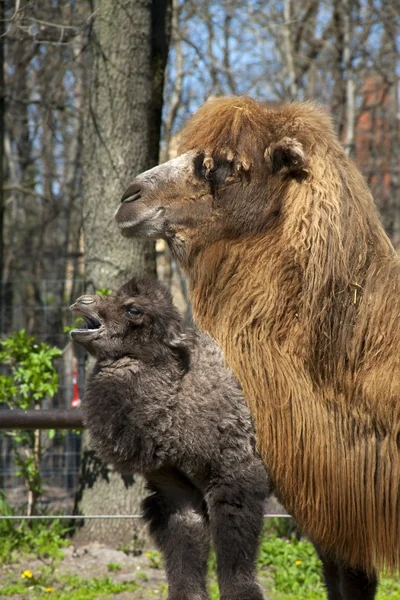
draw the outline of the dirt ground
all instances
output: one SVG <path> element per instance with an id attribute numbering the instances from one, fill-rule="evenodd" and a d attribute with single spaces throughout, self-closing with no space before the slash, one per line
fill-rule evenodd
<path id="1" fill-rule="evenodd" d="M 167 596 L 167 584 L 164 570 L 157 552 L 149 551 L 137 556 L 128 555 L 121 551 L 113 549 L 97 543 L 93 543 L 78 547 L 71 545 L 63 550 L 64 557 L 55 568 L 54 575 L 54 588 L 59 588 L 60 578 L 64 575 L 75 575 L 82 579 L 109 578 L 115 583 L 122 583 L 135 581 L 138 585 L 138 589 L 116 594 L 100 593 L 95 597 L 101 600 L 152 600 L 156 599 L 165 600 Z M 40 573 L 47 561 L 29 558 L 21 558 L 21 561 L 8 565 L 0 565 L 0 589 L 14 581 L 20 579 L 22 573 L 27 569 L 33 574 Z M 17 593 L 4 596 L 0 594 L 0 598 L 7 598 L 11 600 L 27 600 L 38 597 L 27 592 L 22 595 Z M 259 574 L 262 585 L 265 590 L 270 586 L 264 574 Z M 110 569 L 110 565 L 118 565 L 118 570 Z M 51 598 L 53 594 L 45 594 L 46 597 Z"/>
<path id="2" fill-rule="evenodd" d="M 134 580 L 140 583 L 144 587 L 137 595 L 133 592 L 117 594 L 116 598 L 123 600 L 128 597 L 132 599 L 147 598 L 144 592 L 158 590 L 157 598 L 166 598 L 166 579 L 163 567 L 154 568 L 149 557 L 146 553 L 136 556 L 128 555 L 121 551 L 109 548 L 97 543 L 93 543 L 77 548 L 70 546 L 64 550 L 64 558 L 60 564 L 57 574 L 74 574 L 84 578 L 95 578 L 110 577 L 115 583 L 122 583 Z M 121 569 L 117 571 L 109 571 L 108 564 L 119 564 Z"/>
<path id="3" fill-rule="evenodd" d="M 75 575 L 83 579 L 103 578 L 107 577 L 116 583 L 122 583 L 134 581 L 140 585 L 139 589 L 135 591 L 124 592 L 113 595 L 107 594 L 107 599 L 124 600 L 144 600 L 148 598 L 158 598 L 163 599 L 167 597 L 167 589 L 165 573 L 162 565 L 155 569 L 148 552 L 138 556 L 128 555 L 121 551 L 113 549 L 97 543 L 93 543 L 79 547 L 70 546 L 63 549 L 64 557 L 56 567 L 54 573 L 54 579 L 58 580 L 62 575 Z M 34 574 L 38 573 L 48 562 L 30 558 L 25 558 L 18 562 L 8 565 L 0 565 L 0 588 L 20 576 L 27 569 Z M 28 595 L 13 594 L 9 596 L 0 596 L 16 600 L 27 600 Z M 118 570 L 110 569 L 109 565 L 118 565 Z M 99 598 L 103 597 L 99 593 Z"/>

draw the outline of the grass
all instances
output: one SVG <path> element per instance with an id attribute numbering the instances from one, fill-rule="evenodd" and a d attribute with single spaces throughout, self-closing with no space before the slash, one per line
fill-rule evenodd
<path id="1" fill-rule="evenodd" d="M 4 586 L 0 591 L 0 596 L 9 598 L 13 595 L 22 595 L 25 600 L 37 600 L 45 598 L 50 598 L 53 600 L 95 600 L 101 597 L 111 594 L 118 594 L 124 592 L 131 592 L 140 589 L 140 585 L 135 581 L 120 583 L 115 583 L 110 577 L 85 579 L 75 575 L 60 576 L 50 583 L 46 575 L 40 574 L 36 577 L 29 578 L 29 581 L 17 584 L 13 583 Z"/>
<path id="2" fill-rule="evenodd" d="M 46 521 L 34 520 L 29 522 L 24 520 L 18 521 L 0 519 L 0 564 L 8 563 L 12 563 L 20 557 L 30 554 L 40 558 L 61 559 L 63 555 L 62 549 L 70 544 L 67 535 L 70 529 L 67 525 L 59 520 Z M 4 497 L 0 493 L 0 515 L 11 516 L 16 513 L 9 506 Z"/>
<path id="3" fill-rule="evenodd" d="M 400 583 L 396 579 L 383 577 L 380 582 L 378 595 L 377 596 L 377 600 L 384 600 L 388 599 L 393 600 L 400 600 Z"/>
<path id="4" fill-rule="evenodd" d="M 0 560 L 5 574 L 1 580 L 0 598 L 12 598 L 16 596 L 25 600 L 41 600 L 45 598 L 56 600 L 110 600 L 125 592 L 132 593 L 132 599 L 145 600 L 155 598 L 164 599 L 167 595 L 167 585 L 151 574 L 163 568 L 161 554 L 152 550 L 145 552 L 146 562 L 130 581 L 119 582 L 114 579 L 122 569 L 121 563 L 111 562 L 107 564 L 105 576 L 85 579 L 77 575 L 62 574 L 62 549 L 70 543 L 66 537 L 69 529 L 57 521 L 50 523 L 43 521 L 15 523 L 11 521 L 0 521 Z M 302 539 L 294 523 L 288 520 L 267 521 L 261 544 L 257 566 L 260 580 L 267 597 L 272 600 L 326 600 L 326 594 L 321 579 L 320 563 L 313 547 L 307 540 Z M 377 600 L 400 600 L 400 585 L 395 578 L 383 577 L 380 583 Z M 210 557 L 210 600 L 219 600 L 219 595 L 216 577 L 216 567 L 215 554 Z M 29 564 L 36 564 L 34 573 L 29 570 Z M 41 564 L 37 565 L 39 557 Z"/>
<path id="5" fill-rule="evenodd" d="M 148 558 L 153 569 L 161 569 L 162 567 L 162 557 L 160 552 L 151 550 L 145 553 L 145 554 Z"/>
<path id="6" fill-rule="evenodd" d="M 308 541 L 295 538 L 281 538 L 267 533 L 263 538 L 258 561 L 259 571 L 268 571 L 272 581 L 274 589 L 285 594 L 294 594 L 299 598 L 303 595 L 308 594 L 310 590 L 317 594 L 324 591 L 321 579 L 321 571 L 320 562 L 313 547 Z"/>
<path id="7" fill-rule="evenodd" d="M 108 563 L 107 567 L 109 572 L 116 572 L 120 571 L 122 567 L 121 567 L 120 563 L 114 563 L 110 562 L 112 563 Z"/>

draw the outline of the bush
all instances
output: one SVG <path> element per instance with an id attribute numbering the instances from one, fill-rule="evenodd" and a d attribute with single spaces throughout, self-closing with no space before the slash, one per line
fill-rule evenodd
<path id="1" fill-rule="evenodd" d="M 303 594 L 311 590 L 316 592 L 324 590 L 321 578 L 321 565 L 314 548 L 311 543 L 305 540 L 298 540 L 295 536 L 290 539 L 278 537 L 273 534 L 266 534 L 263 538 L 258 561 L 258 566 L 260 569 L 268 567 L 274 584 L 273 586 L 277 591 L 285 593 L 291 593 L 297 595 Z"/>
<path id="2" fill-rule="evenodd" d="M 6 366 L 7 372 L 0 375 L 0 403 L 4 403 L 12 409 L 40 409 L 43 399 L 53 397 L 58 388 L 58 375 L 54 367 L 53 361 L 62 354 L 61 350 L 46 343 L 39 343 L 32 337 L 28 336 L 24 329 L 13 333 L 5 339 L 0 341 L 0 362 Z M 40 473 L 40 465 L 42 453 L 41 435 L 39 431 L 18 431 L 6 432 L 14 441 L 13 448 L 17 469 L 16 475 L 24 479 L 28 492 L 28 514 L 34 513 L 36 503 L 42 492 L 42 483 Z M 49 432 L 50 437 L 55 433 Z"/>
<path id="3" fill-rule="evenodd" d="M 31 521 L 7 519 L 7 520 L 0 519 L 0 562 L 4 563 L 16 560 L 23 555 L 33 555 L 36 557 L 54 559 L 62 558 L 62 548 L 68 546 L 69 542 L 66 538 L 67 534 L 70 529 L 67 525 L 58 519 L 49 521 L 40 519 Z M 11 516 L 15 513 L 8 504 L 3 494 L 0 491 L 0 515 Z"/>

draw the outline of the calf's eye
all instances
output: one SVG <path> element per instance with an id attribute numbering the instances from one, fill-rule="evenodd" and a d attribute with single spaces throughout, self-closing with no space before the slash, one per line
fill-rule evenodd
<path id="1" fill-rule="evenodd" d="M 137 316 L 141 314 L 141 312 L 138 308 L 131 306 L 133 307 L 128 307 L 126 310 L 126 314 L 130 316 Z"/>

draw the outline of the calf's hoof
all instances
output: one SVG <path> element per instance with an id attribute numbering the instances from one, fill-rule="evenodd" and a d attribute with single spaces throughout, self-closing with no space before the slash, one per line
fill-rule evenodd
<path id="1" fill-rule="evenodd" d="M 169 594 L 167 600 L 209 600 L 209 596 L 208 596 L 207 592 L 199 593 L 192 593 L 190 592 L 188 593 L 182 590 L 181 592 L 175 592 L 171 594 Z"/>
<path id="2" fill-rule="evenodd" d="M 257 583 L 233 587 L 228 590 L 221 591 L 220 600 L 265 600 L 264 595 L 260 587 Z"/>

